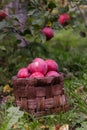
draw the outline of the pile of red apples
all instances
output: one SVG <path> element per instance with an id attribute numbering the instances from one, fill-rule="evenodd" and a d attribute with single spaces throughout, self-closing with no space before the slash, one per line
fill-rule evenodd
<path id="1" fill-rule="evenodd" d="M 18 72 L 17 75 L 18 78 L 37 78 L 52 77 L 57 77 L 61 74 L 58 72 L 58 66 L 57 62 L 51 59 L 43 60 L 45 59 L 40 58 L 36 58 L 26 67 L 21 68 Z"/>

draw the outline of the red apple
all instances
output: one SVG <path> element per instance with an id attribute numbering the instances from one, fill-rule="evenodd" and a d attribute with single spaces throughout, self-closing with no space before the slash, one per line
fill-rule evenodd
<path id="1" fill-rule="evenodd" d="M 41 74 L 46 74 L 47 72 L 47 65 L 45 61 L 43 59 L 39 58 L 35 58 L 32 63 L 28 65 L 28 69 L 31 73 L 38 72 L 43 73 Z"/>
<path id="2" fill-rule="evenodd" d="M 37 57 L 31 62 L 42 61 L 42 62 L 45 61 L 41 58 Z"/>
<path id="3" fill-rule="evenodd" d="M 58 77 L 60 74 L 58 72 L 54 71 L 49 71 L 46 75 L 46 77 Z"/>
<path id="4" fill-rule="evenodd" d="M 39 72 L 35 72 L 31 74 L 29 78 L 43 78 L 45 76 L 41 73 Z"/>
<path id="5" fill-rule="evenodd" d="M 55 61 L 51 59 L 48 59 L 44 62 L 46 62 L 48 69 L 48 71 L 58 71 L 58 65 Z"/>
<path id="6" fill-rule="evenodd" d="M 52 28 L 48 27 L 44 27 L 41 31 L 46 37 L 46 40 L 50 40 L 53 36 L 54 38 L 54 32 Z"/>
<path id="7" fill-rule="evenodd" d="M 30 75 L 27 68 L 22 68 L 18 71 L 17 76 L 19 78 L 26 78 L 30 76 Z"/>
<path id="8" fill-rule="evenodd" d="M 64 24 L 68 23 L 69 19 L 70 21 L 70 16 L 66 13 L 62 14 L 61 14 L 58 19 L 58 22 L 62 25 L 66 25 Z"/>
<path id="9" fill-rule="evenodd" d="M 4 18 L 5 20 L 5 17 L 8 15 L 4 12 L 6 11 L 1 11 L 0 14 L 0 20 L 1 22 Z"/>

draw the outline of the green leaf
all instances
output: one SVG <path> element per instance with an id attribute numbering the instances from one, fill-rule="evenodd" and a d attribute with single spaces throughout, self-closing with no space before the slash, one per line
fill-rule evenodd
<path id="1" fill-rule="evenodd" d="M 6 21 L 2 21 L 4 22 L 0 22 L 0 30 L 6 27 L 8 27 L 8 25 Z"/>
<path id="2" fill-rule="evenodd" d="M 24 112 L 19 110 L 19 107 L 12 107 L 14 106 L 10 107 L 7 111 L 7 114 L 0 129 L 1 130 L 10 130 L 14 124 L 18 122 L 18 121 L 24 114 Z"/>
<path id="3" fill-rule="evenodd" d="M 47 42 L 46 41 L 46 36 L 41 33 L 39 34 L 42 42 L 43 43 Z"/>
<path id="4" fill-rule="evenodd" d="M 67 6 L 63 7 L 60 7 L 59 10 L 60 14 L 65 13 L 69 11 L 69 7 Z"/>
<path id="5" fill-rule="evenodd" d="M 1 3 L 3 4 L 8 4 L 10 2 L 15 1 L 13 0 L 6 0 Z"/>
<path id="6" fill-rule="evenodd" d="M 36 11 L 36 9 L 32 9 L 34 10 L 29 10 L 28 15 L 28 16 L 32 16 Z"/>
<path id="7" fill-rule="evenodd" d="M 0 40 L 2 40 L 6 35 L 7 34 L 0 34 Z"/>
<path id="8" fill-rule="evenodd" d="M 49 8 L 53 10 L 56 6 L 55 2 L 50 2 L 48 5 Z"/>
<path id="9" fill-rule="evenodd" d="M 83 122 L 81 125 L 81 127 L 76 129 L 77 130 L 87 130 L 87 122 Z"/>
<path id="10" fill-rule="evenodd" d="M 6 50 L 5 46 L 0 46 L 0 50 L 5 51 L 6 51 Z"/>

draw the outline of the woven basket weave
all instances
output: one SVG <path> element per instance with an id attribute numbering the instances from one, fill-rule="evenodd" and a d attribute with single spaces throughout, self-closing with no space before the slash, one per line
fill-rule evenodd
<path id="1" fill-rule="evenodd" d="M 61 112 L 59 111 L 66 111 L 67 109 L 67 103 L 66 98 L 64 93 L 63 82 L 63 76 L 61 73 L 59 77 L 47 77 L 38 79 L 34 78 L 24 78 L 26 79 L 19 78 L 15 77 L 17 76 L 12 77 L 12 81 L 14 93 L 17 106 L 20 106 L 21 109 L 23 109 L 29 113 L 34 115 L 35 117 L 39 117 L 45 115 Z"/>

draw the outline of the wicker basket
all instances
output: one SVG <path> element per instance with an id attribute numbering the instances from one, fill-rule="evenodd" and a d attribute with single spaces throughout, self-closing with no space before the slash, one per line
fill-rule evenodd
<path id="1" fill-rule="evenodd" d="M 34 78 L 24 78 L 26 79 L 19 78 L 15 77 L 17 76 L 12 77 L 12 81 L 14 93 L 16 101 L 17 106 L 20 106 L 21 109 L 23 109 L 29 113 L 34 115 L 35 117 L 39 117 L 41 116 L 60 112 L 61 111 L 66 111 L 67 109 L 67 103 L 66 98 L 64 93 L 63 82 L 63 76 L 61 73 L 59 77 L 47 77 L 38 79 Z"/>

